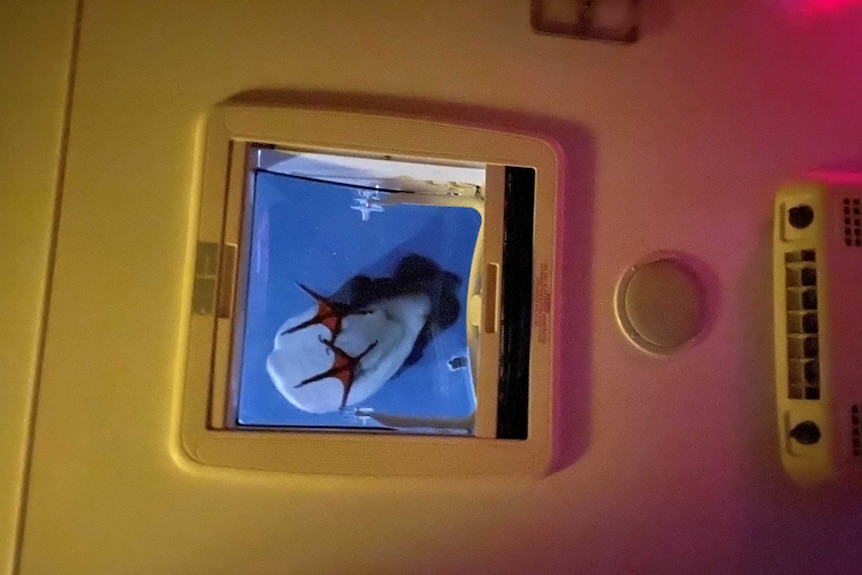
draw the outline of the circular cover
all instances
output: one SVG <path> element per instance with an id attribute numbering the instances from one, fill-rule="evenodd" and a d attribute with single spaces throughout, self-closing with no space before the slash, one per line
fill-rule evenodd
<path id="1" fill-rule="evenodd" d="M 703 328 L 705 309 L 705 296 L 697 276 L 692 269 L 677 259 L 665 258 L 632 267 L 621 283 L 617 300 L 620 320 L 630 337 L 640 346 L 650 351 L 669 352 L 693 339 Z"/>

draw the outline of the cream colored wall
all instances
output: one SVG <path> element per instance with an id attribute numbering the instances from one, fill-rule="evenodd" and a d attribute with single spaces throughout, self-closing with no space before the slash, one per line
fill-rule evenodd
<path id="1" fill-rule="evenodd" d="M 0 361 L 0 527 L 0 573 L 9 573 L 12 568 L 16 542 L 22 479 L 24 475 L 32 398 L 39 354 L 45 290 L 48 273 L 58 175 L 75 17 L 75 2 L 63 0 L 32 2 L 4 1 L 0 2 L 0 168 Z"/>
<path id="2" fill-rule="evenodd" d="M 720 573 L 750 571 L 848 573 L 857 571 L 862 510 L 859 500 L 840 493 L 803 494 L 793 489 L 780 472 L 774 438 L 770 344 L 769 224 L 772 195 L 780 181 L 820 165 L 848 162 L 862 153 L 861 9 L 853 6 L 809 20 L 790 15 L 791 0 L 645 1 L 647 28 L 642 43 L 623 47 L 533 35 L 527 0 L 355 2 L 195 2 L 90 0 L 86 1 L 39 409 L 22 566 L 22 574 L 205 573 Z M 181 385 L 199 151 L 195 126 L 211 104 L 251 89 L 288 90 L 294 99 L 344 101 L 351 97 L 311 94 L 315 91 L 370 94 L 358 103 L 422 110 L 543 130 L 560 140 L 568 155 L 563 217 L 565 260 L 560 350 L 563 470 L 536 484 L 311 477 L 235 473 L 196 467 L 175 457 L 174 398 Z M 610 308 L 614 283 L 629 263 L 656 249 L 685 249 L 709 271 L 717 315 L 699 346 L 660 361 L 637 352 L 621 337 Z M 34 216 L 36 240 L 47 242 L 48 221 Z M 32 351 L 34 331 L 20 345 Z"/>

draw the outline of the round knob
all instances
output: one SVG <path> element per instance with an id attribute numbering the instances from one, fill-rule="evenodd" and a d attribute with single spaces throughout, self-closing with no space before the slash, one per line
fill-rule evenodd
<path id="1" fill-rule="evenodd" d="M 789 435 L 798 442 L 803 445 L 812 445 L 818 443 L 821 437 L 821 432 L 818 425 L 812 421 L 803 421 L 792 428 Z"/>
<path id="2" fill-rule="evenodd" d="M 800 205 L 789 209 L 788 212 L 788 219 L 791 226 L 797 229 L 804 229 L 810 226 L 814 218 L 814 212 L 811 206 L 807 205 Z"/>

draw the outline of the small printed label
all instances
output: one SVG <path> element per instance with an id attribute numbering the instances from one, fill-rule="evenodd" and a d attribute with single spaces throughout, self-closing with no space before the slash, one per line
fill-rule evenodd
<path id="1" fill-rule="evenodd" d="M 533 311 L 533 328 L 535 331 L 536 341 L 542 344 L 546 344 L 548 340 L 548 334 L 550 329 L 549 320 L 551 308 L 551 295 L 549 265 L 546 263 L 541 263 L 538 267 L 538 272 L 535 284 L 534 302 Z"/>

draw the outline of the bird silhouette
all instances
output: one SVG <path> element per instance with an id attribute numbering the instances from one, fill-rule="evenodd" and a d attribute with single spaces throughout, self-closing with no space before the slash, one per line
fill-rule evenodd
<path id="1" fill-rule="evenodd" d="M 328 298 L 299 283 L 299 287 L 316 301 L 317 307 L 286 321 L 277 333 L 266 367 L 272 381 L 283 397 L 296 407 L 310 413 L 328 413 L 361 403 L 373 395 L 388 381 L 420 360 L 432 339 L 457 321 L 461 305 L 456 293 L 462 280 L 429 259 L 412 253 L 401 260 L 391 276 L 375 277 L 356 275 L 349 279 Z M 341 389 L 334 387 L 337 380 Z"/>

